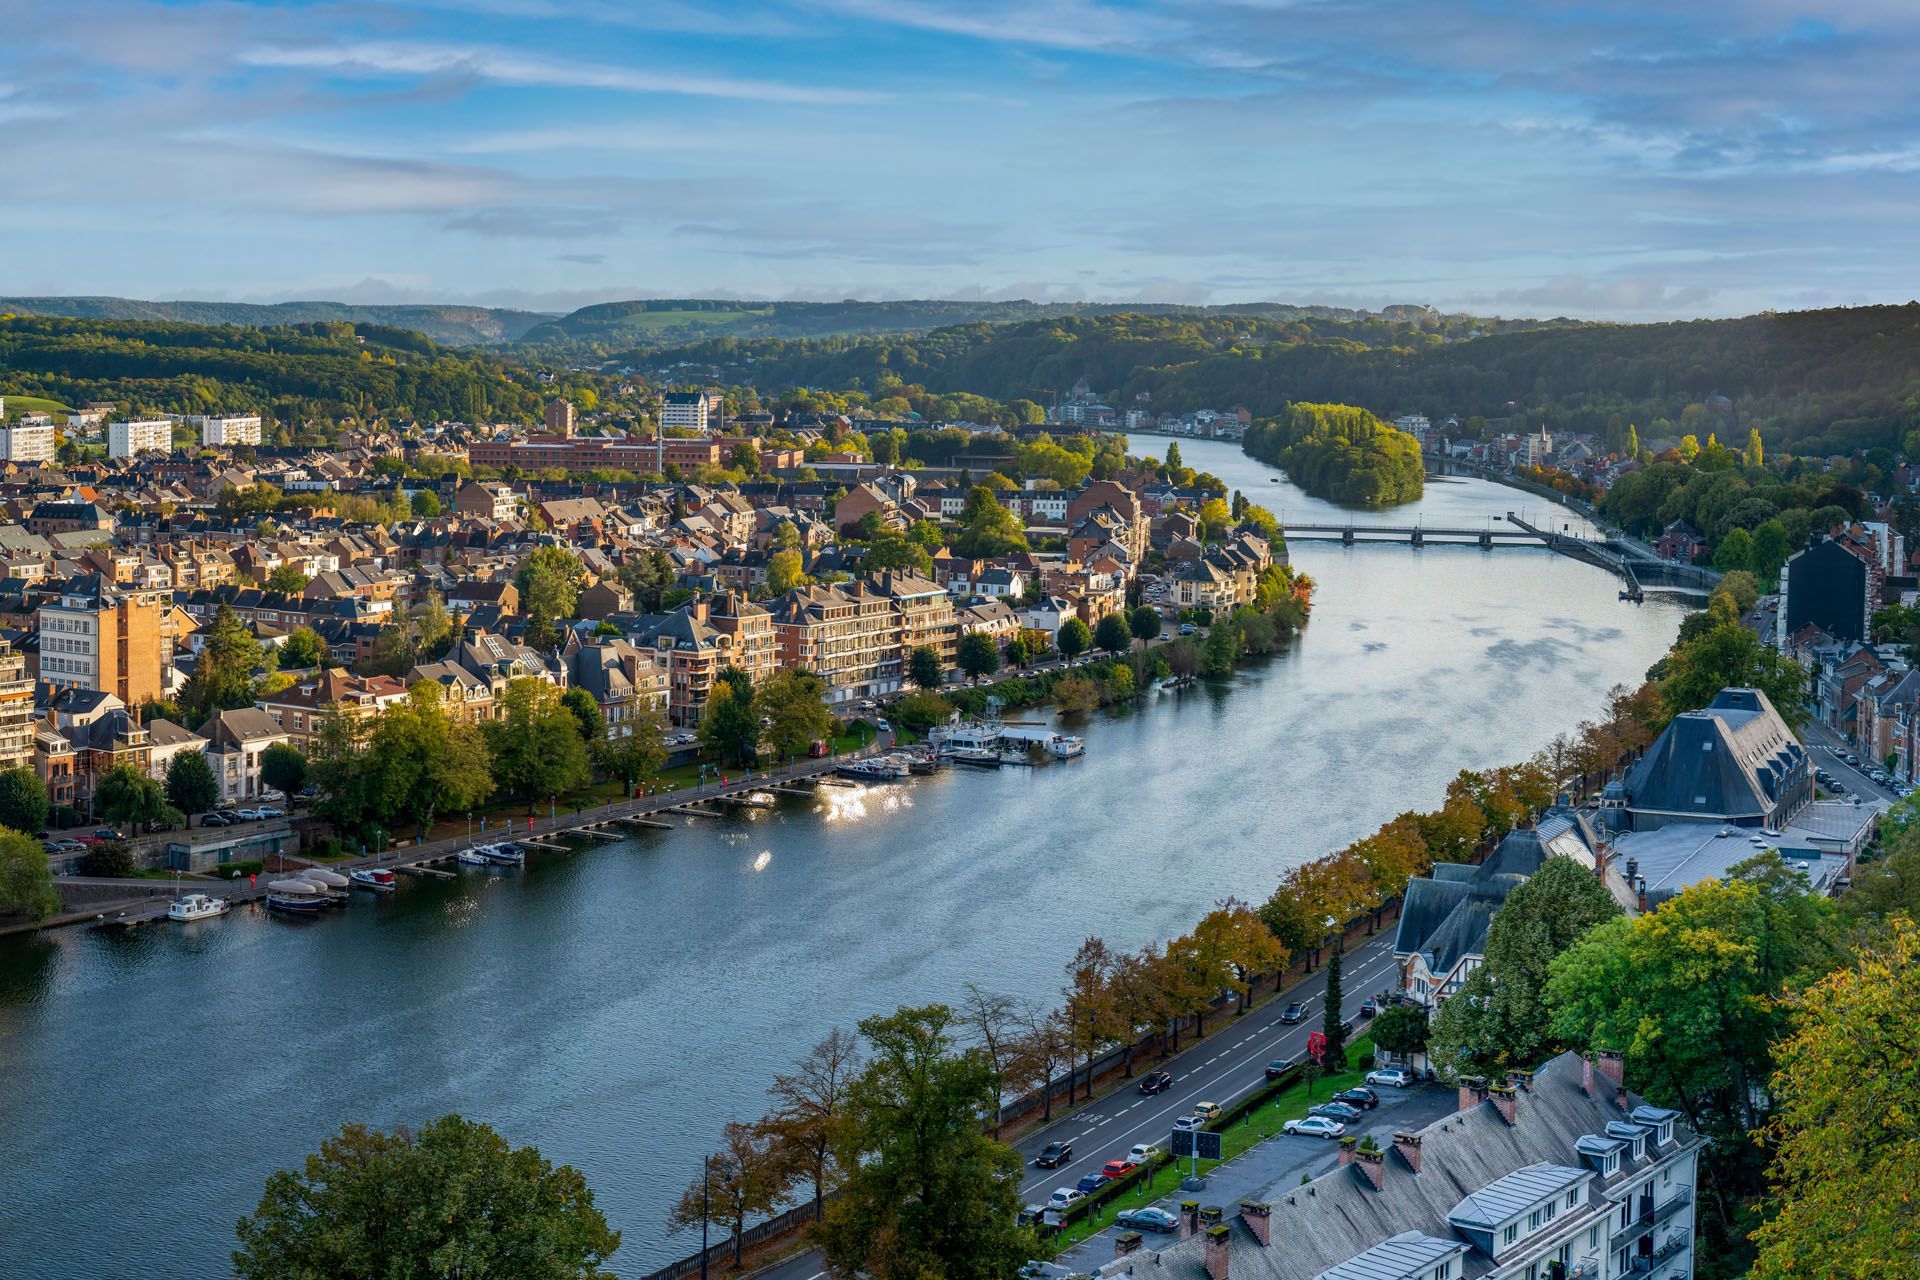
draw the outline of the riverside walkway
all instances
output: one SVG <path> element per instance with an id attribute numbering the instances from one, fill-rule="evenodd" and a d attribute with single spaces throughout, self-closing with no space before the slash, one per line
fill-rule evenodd
<path id="1" fill-rule="evenodd" d="M 726 774 L 711 781 L 574 810 L 550 808 L 548 816 L 523 817 L 467 835 L 398 846 L 364 856 L 324 861 L 283 854 L 286 861 L 345 873 L 363 868 L 446 875 L 433 869 L 436 864 L 454 860 L 461 850 L 476 842 L 508 840 L 551 850 L 556 840 L 570 836 L 593 840 L 624 840 L 632 829 L 674 829 L 677 824 L 663 819 L 712 820 L 726 816 L 711 806 L 757 791 L 800 792 L 803 784 L 833 785 L 832 772 L 847 761 L 869 757 L 892 748 L 893 738 L 889 732 L 857 751 L 799 761 L 783 767 Z M 91 921 L 102 926 L 130 926 L 164 919 L 173 886 L 171 882 L 126 881 L 145 888 L 150 896 L 63 914 L 42 922 L 42 927 Z M 187 876 L 179 882 L 182 892 L 202 892 L 238 905 L 265 900 L 267 880 L 298 874 L 298 868 L 260 874 L 252 884 Z"/>

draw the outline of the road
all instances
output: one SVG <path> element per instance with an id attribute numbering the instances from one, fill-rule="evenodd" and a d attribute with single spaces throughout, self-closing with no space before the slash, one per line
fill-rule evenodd
<path id="1" fill-rule="evenodd" d="M 1804 726 L 1804 735 L 1815 765 L 1824 769 L 1856 795 L 1868 800 L 1879 800 L 1890 804 L 1900 798 L 1890 788 L 1874 782 L 1863 770 L 1875 767 L 1873 763 L 1863 760 L 1861 766 L 1853 766 L 1846 763 L 1845 755 L 1850 749 L 1841 738 L 1824 724 L 1810 718 Z"/>
<path id="2" fill-rule="evenodd" d="M 1082 1176 L 1099 1171 L 1108 1159 L 1123 1157 L 1136 1142 L 1169 1145 L 1173 1121 L 1203 1100 L 1227 1105 L 1265 1083 L 1264 1066 L 1274 1059 L 1296 1059 L 1304 1055 L 1308 1036 L 1323 1021 L 1324 967 L 1239 1020 L 1228 1012 L 1215 1017 L 1209 1035 L 1164 1064 L 1145 1057 L 1135 1064 L 1137 1074 L 1160 1066 L 1174 1074 L 1174 1084 L 1167 1092 L 1147 1098 L 1130 1087 L 1063 1115 L 1057 1102 L 1055 1122 L 1026 1135 L 1014 1144 L 1030 1162 L 1022 1188 L 1023 1204 L 1043 1203 L 1055 1187 L 1075 1185 Z M 1392 984 L 1391 928 L 1348 953 L 1343 965 L 1344 1012 L 1356 1019 L 1362 1001 Z M 827 1276 L 820 1253 L 810 1250 L 765 1273 L 767 1280 L 823 1280 Z M 1045 1145 L 1056 1140 L 1071 1143 L 1072 1159 L 1057 1169 L 1038 1169 L 1030 1161 Z M 1307 1019 L 1293 1027 L 1281 1024 L 1280 1015 L 1294 999 L 1308 1001 Z"/>

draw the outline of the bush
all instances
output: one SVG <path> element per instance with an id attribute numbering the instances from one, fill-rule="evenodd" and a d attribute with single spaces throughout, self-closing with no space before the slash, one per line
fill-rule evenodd
<path id="1" fill-rule="evenodd" d="M 80 861 L 80 875 L 94 877 L 125 877 L 131 875 L 136 868 L 131 851 L 125 843 L 116 841 L 100 841 L 90 846 Z"/>
<path id="2" fill-rule="evenodd" d="M 231 878 L 236 875 L 243 877 L 260 874 L 264 869 L 264 863 L 260 860 L 245 860 L 220 864 L 214 873 Z"/>

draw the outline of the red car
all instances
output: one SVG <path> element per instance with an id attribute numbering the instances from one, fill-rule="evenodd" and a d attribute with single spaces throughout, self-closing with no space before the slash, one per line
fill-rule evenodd
<path id="1" fill-rule="evenodd" d="M 1123 1159 L 1115 1159 L 1107 1162 L 1102 1169 L 1103 1176 L 1109 1180 L 1116 1180 L 1126 1176 L 1136 1169 L 1138 1165 Z"/>

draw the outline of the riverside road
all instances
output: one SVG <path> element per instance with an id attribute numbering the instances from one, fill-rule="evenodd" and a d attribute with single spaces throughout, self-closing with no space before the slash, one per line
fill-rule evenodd
<path id="1" fill-rule="evenodd" d="M 1275 1059 L 1297 1059 L 1305 1054 L 1308 1035 L 1321 1027 L 1324 1015 L 1325 971 L 1323 967 L 1241 1018 L 1226 1010 L 1212 1018 L 1210 1033 L 1163 1063 L 1148 1055 L 1136 1059 L 1136 1074 L 1163 1068 L 1174 1075 L 1173 1085 L 1160 1095 L 1144 1096 L 1131 1086 L 1068 1112 L 1056 1101 L 1054 1123 L 1032 1131 L 1014 1144 L 1028 1162 L 1028 1174 L 1022 1185 L 1023 1203 L 1043 1203 L 1055 1187 L 1069 1187 L 1140 1142 L 1168 1146 L 1174 1121 L 1201 1100 L 1227 1105 L 1264 1084 L 1264 1066 Z M 1373 937 L 1348 952 L 1343 962 L 1344 1014 L 1357 1020 L 1360 1006 L 1367 997 L 1393 984 L 1392 921 Z M 763 1280 L 827 1280 L 830 1274 L 819 1251 L 811 1250 L 761 1274 Z M 1072 1144 L 1073 1160 L 1055 1169 L 1035 1168 L 1031 1161 L 1045 1145 L 1058 1140 Z M 1296 999 L 1307 1003 L 1305 1019 L 1294 1026 L 1281 1023 L 1280 1015 Z M 1364 1025 L 1356 1023 L 1355 1035 L 1364 1034 Z"/>

